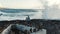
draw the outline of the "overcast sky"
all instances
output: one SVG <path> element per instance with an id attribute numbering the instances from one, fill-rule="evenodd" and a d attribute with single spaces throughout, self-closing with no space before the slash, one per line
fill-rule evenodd
<path id="1" fill-rule="evenodd" d="M 31 8 L 29 9 L 34 8 L 39 8 L 37 9 L 43 8 L 43 6 L 40 0 L 0 0 L 0 7 L 4 7 L 11 8 L 28 8 L 26 9 Z M 53 5 L 54 3 L 59 4 L 60 2 L 59 3 L 60 0 L 46 0 L 49 2 L 49 6 Z M 45 0 L 43 0 L 43 1 L 44 1 Z"/>

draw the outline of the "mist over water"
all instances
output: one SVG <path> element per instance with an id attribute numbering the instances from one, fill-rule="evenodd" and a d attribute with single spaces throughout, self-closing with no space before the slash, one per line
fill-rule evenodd
<path id="1" fill-rule="evenodd" d="M 40 0 L 40 1 L 43 5 L 45 9 L 43 10 L 42 11 L 42 15 L 43 19 L 47 19 L 54 20 L 60 20 L 60 5 L 59 0 L 53 0 L 55 1 L 50 0 L 52 1 L 46 0 Z"/>

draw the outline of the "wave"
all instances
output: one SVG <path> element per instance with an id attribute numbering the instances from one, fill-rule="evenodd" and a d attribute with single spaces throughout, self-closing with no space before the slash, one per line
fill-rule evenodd
<path id="1" fill-rule="evenodd" d="M 0 11 L 3 11 L 1 12 L 10 13 L 18 13 L 29 12 L 37 12 L 37 11 L 30 9 L 4 9 Z"/>
<path id="2" fill-rule="evenodd" d="M 40 16 L 36 13 L 39 13 L 41 11 L 31 10 L 26 11 L 28 10 L 22 10 L 15 12 L 15 9 L 12 13 L 12 10 L 11 13 L 9 9 L 7 13 L 7 11 L 4 12 L 4 10 L 1 10 L 0 13 L 0 20 L 14 20 L 18 19 L 21 20 L 25 20 L 25 19 L 27 16 L 28 14 L 32 20 L 33 19 L 36 18 L 36 16 L 39 16 L 40 19 Z M 16 10 L 17 10 L 17 9 L 16 8 Z M 37 18 L 38 18 L 39 17 L 37 17 Z"/>

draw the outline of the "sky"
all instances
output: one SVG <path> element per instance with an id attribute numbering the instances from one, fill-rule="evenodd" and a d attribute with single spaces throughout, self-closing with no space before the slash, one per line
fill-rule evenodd
<path id="1" fill-rule="evenodd" d="M 44 8 L 43 5 L 43 4 L 46 0 L 42 0 L 43 2 L 42 4 L 41 0 L 0 0 L 0 7 L 13 8 L 19 9 L 17 8 L 24 9 L 35 9 L 36 8 L 37 9 Z M 47 0 L 49 7 L 50 6 L 54 4 L 54 3 L 59 4 L 60 4 L 60 1 L 59 3 L 60 0 L 51 0 Z"/>
<path id="2" fill-rule="evenodd" d="M 10 8 L 40 8 L 41 5 L 39 1 L 37 0 L 0 0 L 0 6 Z"/>

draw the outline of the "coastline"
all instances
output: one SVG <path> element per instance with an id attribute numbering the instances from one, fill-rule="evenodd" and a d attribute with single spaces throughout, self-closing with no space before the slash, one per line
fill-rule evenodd
<path id="1" fill-rule="evenodd" d="M 39 19 L 31 19 L 29 23 L 30 23 L 30 26 L 35 26 L 36 27 L 41 25 L 42 23 L 42 28 L 47 30 L 47 33 L 49 33 L 47 34 L 52 33 L 52 31 L 55 32 L 55 29 L 57 31 L 55 28 L 56 24 L 58 28 L 59 26 L 60 28 L 60 20 L 51 20 Z M 0 21 L 0 33 L 11 24 L 16 24 L 14 23 L 19 24 L 27 25 L 27 24 L 26 20 L 13 20 L 9 21 L 5 20 L 6 21 Z M 51 29 L 51 32 L 50 31 Z"/>

